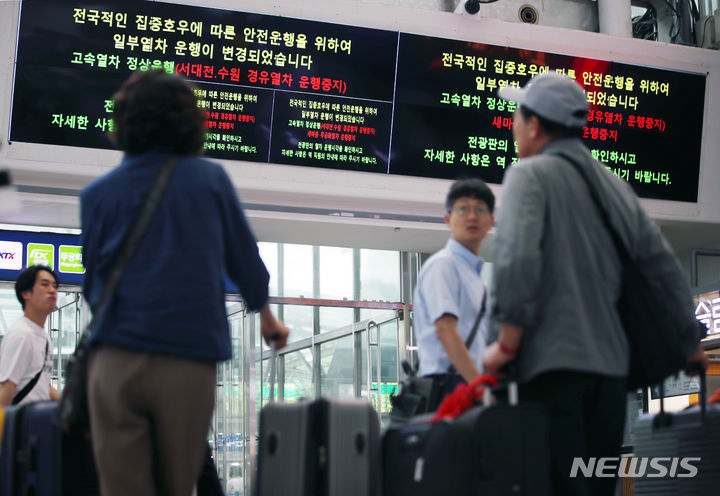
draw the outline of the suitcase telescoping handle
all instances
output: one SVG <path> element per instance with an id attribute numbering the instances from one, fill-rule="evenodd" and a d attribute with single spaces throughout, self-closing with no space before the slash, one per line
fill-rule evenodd
<path id="1" fill-rule="evenodd" d="M 516 359 L 514 359 L 508 363 L 499 370 L 507 375 L 507 380 L 502 383 L 496 390 L 507 390 L 507 396 L 508 404 L 515 407 L 519 403 L 518 380 L 518 365 Z"/>
<path id="2" fill-rule="evenodd" d="M 273 333 L 269 335 L 269 344 L 271 349 L 270 368 L 270 380 L 269 401 L 270 403 L 274 402 L 274 388 L 277 377 L 277 365 L 278 353 L 276 344 L 279 337 L 279 333 Z"/>

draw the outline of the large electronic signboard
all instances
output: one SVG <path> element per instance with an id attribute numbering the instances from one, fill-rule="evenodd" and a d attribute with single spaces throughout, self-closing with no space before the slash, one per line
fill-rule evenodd
<path id="1" fill-rule="evenodd" d="M 497 88 L 507 85 L 523 86 L 533 75 L 550 71 L 558 71 L 578 81 L 585 90 L 590 109 L 583 135 L 585 143 L 597 159 L 633 186 L 641 197 L 693 202 L 697 200 L 705 82 L 704 76 L 591 59 L 413 35 L 402 34 L 400 43 L 391 172 L 418 176 L 454 178 L 459 174 L 478 170 L 480 177 L 490 182 L 501 182 L 505 169 L 517 161 L 511 130 L 515 105 L 497 97 Z"/>
<path id="2" fill-rule="evenodd" d="M 211 157 L 274 164 L 284 164 L 447 179 L 472 174 L 494 183 L 501 183 L 505 170 L 517 161 L 511 129 L 514 105 L 497 98 L 497 89 L 505 85 L 522 86 L 535 74 L 557 70 L 583 85 L 590 107 L 582 138 L 597 159 L 632 186 L 641 197 L 688 202 L 697 202 L 706 75 L 369 28 L 151 1 L 24 0 L 21 5 L 10 132 L 10 141 L 102 148 L 112 148 L 106 134 L 112 130 L 112 95 L 133 71 L 155 69 L 179 74 L 195 84 L 200 106 L 207 112 L 205 153 Z"/>

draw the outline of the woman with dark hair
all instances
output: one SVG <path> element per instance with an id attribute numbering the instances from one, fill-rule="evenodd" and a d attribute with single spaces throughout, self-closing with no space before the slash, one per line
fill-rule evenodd
<path id="1" fill-rule="evenodd" d="M 278 346 L 285 345 L 288 329 L 272 315 L 268 305 L 268 275 L 230 179 L 219 164 L 199 157 L 205 133 L 205 112 L 198 106 L 193 87 L 178 76 L 156 70 L 132 75 L 114 97 L 114 141 L 125 153 L 120 165 L 85 188 L 81 195 L 81 212 L 85 295 L 94 312 L 100 301 L 103 288 L 127 234 L 131 230 L 162 167 L 174 161 L 174 171 L 148 229 L 132 257 L 104 314 L 99 316 L 91 340 L 88 386 L 92 437 L 103 495 L 157 495 L 190 496 L 206 453 L 206 438 L 213 409 L 217 362 L 231 358 L 230 336 L 225 311 L 225 272 L 238 287 L 249 310 L 259 310 L 262 336 L 279 335 Z"/>
<path id="2" fill-rule="evenodd" d="M 159 148 L 167 148 L 181 155 L 198 155 L 203 147 L 205 132 L 205 111 L 198 107 L 197 100 L 192 87 L 178 76 L 153 69 L 153 71 L 134 73 L 114 96 L 113 122 L 114 126 L 109 138 L 125 153 L 136 154 Z"/>

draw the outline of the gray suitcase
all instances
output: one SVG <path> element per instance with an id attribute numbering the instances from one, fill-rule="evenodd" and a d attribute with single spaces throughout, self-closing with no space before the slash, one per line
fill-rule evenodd
<path id="1" fill-rule="evenodd" d="M 680 412 L 668 413 L 663 410 L 655 415 L 644 414 L 637 420 L 635 428 L 634 455 L 637 459 L 631 469 L 636 475 L 633 479 L 633 489 L 636 496 L 650 495 L 655 496 L 704 496 L 717 493 L 720 486 L 720 404 L 706 405 L 706 383 L 704 373 L 701 380 L 700 406 L 692 407 Z"/>
<path id="2" fill-rule="evenodd" d="M 297 403 L 273 403 L 271 390 L 271 402 L 261 410 L 260 418 L 257 469 L 257 496 L 381 496 L 380 462 L 380 420 L 370 402 L 366 400 L 325 398 Z M 274 352 L 271 367 L 271 384 L 274 384 L 274 374 L 276 356 Z"/>
<path id="3" fill-rule="evenodd" d="M 380 492 L 380 426 L 378 416 L 369 402 L 360 400 L 320 399 L 291 404 L 277 403 L 267 404 L 261 412 L 258 457 L 258 496 L 378 496 Z"/>

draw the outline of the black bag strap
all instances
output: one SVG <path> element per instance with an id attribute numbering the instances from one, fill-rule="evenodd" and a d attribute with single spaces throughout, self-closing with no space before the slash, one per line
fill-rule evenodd
<path id="1" fill-rule="evenodd" d="M 601 217 L 614 242 L 618 255 L 622 263 L 623 267 L 630 263 L 632 259 L 628 250 L 617 231 L 611 223 L 608 213 L 601 203 L 598 193 L 591 181 L 586 172 L 574 158 L 564 153 L 559 153 L 558 156 L 567 160 L 578 172 L 585 181 L 592 197 L 601 215 Z"/>
<path id="2" fill-rule="evenodd" d="M 467 338 L 465 342 L 465 347 L 469 350 L 476 336 L 479 325 L 482 318 L 485 313 L 486 309 L 487 288 L 485 288 L 481 304 L 481 307 L 478 313 L 470 333 Z M 447 373 L 452 374 L 457 373 L 455 368 L 452 364 L 447 368 Z"/>
<path id="3" fill-rule="evenodd" d="M 30 382 L 23 387 L 13 398 L 12 405 L 16 405 L 26 397 L 35 386 L 39 380 L 42 373 L 45 367 L 45 363 L 47 360 L 49 345 L 47 339 L 45 345 L 45 350 L 43 362 L 40 371 L 32 378 Z"/>
<path id="4" fill-rule="evenodd" d="M 179 158 L 175 155 L 171 155 L 162 166 L 139 214 L 124 240 L 121 248 L 104 286 L 100 300 L 94 311 L 90 322 L 84 331 L 81 339 L 90 334 L 101 315 L 102 316 L 114 294 L 118 284 L 139 244 L 147 231 L 166 189 Z"/>

